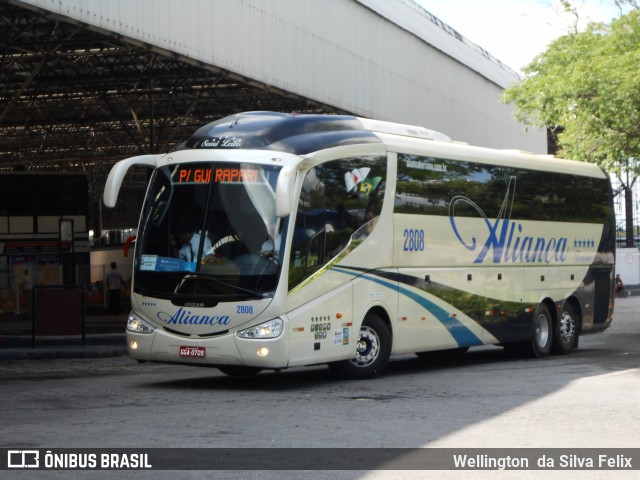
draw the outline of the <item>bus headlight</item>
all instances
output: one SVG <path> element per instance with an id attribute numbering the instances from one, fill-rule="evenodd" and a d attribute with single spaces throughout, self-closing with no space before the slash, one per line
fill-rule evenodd
<path id="1" fill-rule="evenodd" d="M 126 330 L 130 332 L 146 334 L 152 333 L 156 328 L 145 322 L 132 312 L 131 312 L 128 317 L 127 325 Z"/>
<path id="2" fill-rule="evenodd" d="M 240 338 L 253 339 L 260 339 L 275 338 L 281 335 L 283 331 L 283 327 L 284 323 L 282 319 L 278 318 L 262 323 L 253 327 L 239 331 L 237 334 Z"/>

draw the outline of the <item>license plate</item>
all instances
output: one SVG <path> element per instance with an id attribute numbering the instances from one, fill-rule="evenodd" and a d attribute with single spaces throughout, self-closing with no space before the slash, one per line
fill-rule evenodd
<path id="1" fill-rule="evenodd" d="M 206 347 L 183 346 L 179 346 L 179 357 L 200 358 L 204 358 L 206 353 Z"/>

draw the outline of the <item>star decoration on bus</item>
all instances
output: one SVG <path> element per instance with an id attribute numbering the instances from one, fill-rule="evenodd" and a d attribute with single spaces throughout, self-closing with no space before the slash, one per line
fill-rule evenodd
<path id="1" fill-rule="evenodd" d="M 574 239 L 574 247 L 577 248 L 594 248 L 595 246 L 595 241 L 592 239 Z"/>

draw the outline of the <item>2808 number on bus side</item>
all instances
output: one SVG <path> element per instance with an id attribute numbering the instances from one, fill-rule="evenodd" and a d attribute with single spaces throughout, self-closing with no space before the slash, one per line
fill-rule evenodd
<path id="1" fill-rule="evenodd" d="M 404 229 L 403 236 L 404 234 L 404 243 L 403 250 L 409 252 L 420 251 L 424 251 L 425 243 L 425 235 L 424 230 L 420 229 Z"/>

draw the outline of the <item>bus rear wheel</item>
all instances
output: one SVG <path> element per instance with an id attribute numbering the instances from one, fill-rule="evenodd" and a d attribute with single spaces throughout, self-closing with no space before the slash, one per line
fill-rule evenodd
<path id="1" fill-rule="evenodd" d="M 523 342 L 508 344 L 504 345 L 506 352 L 511 355 L 522 357 L 542 358 L 548 356 L 551 350 L 553 334 L 553 323 L 551 315 L 546 305 L 542 303 L 535 308 L 531 325 L 530 340 Z"/>
<path id="2" fill-rule="evenodd" d="M 547 306 L 541 303 L 536 308 L 534 312 L 532 324 L 532 338 L 530 343 L 528 343 L 528 348 L 530 355 L 535 358 L 540 358 L 548 356 L 551 349 L 553 333 L 553 323 L 551 315 Z"/>
<path id="3" fill-rule="evenodd" d="M 552 352 L 556 354 L 565 355 L 571 352 L 577 345 L 578 320 L 571 305 L 567 302 L 563 307 L 560 316 L 557 327 L 555 330 L 552 346 Z"/>
<path id="4" fill-rule="evenodd" d="M 369 313 L 366 317 L 359 331 L 356 349 L 356 354 L 352 359 L 330 363 L 328 367 L 341 378 L 350 379 L 360 379 L 371 378 L 378 375 L 386 369 L 390 357 L 391 349 L 391 334 L 388 327 L 382 318 L 378 315 L 374 313 Z"/>

